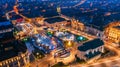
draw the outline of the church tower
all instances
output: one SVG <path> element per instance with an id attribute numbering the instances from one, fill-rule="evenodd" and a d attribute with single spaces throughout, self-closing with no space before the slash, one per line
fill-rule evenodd
<path id="1" fill-rule="evenodd" d="M 57 11 L 60 16 L 61 13 L 61 8 L 59 7 L 57 7 Z"/>

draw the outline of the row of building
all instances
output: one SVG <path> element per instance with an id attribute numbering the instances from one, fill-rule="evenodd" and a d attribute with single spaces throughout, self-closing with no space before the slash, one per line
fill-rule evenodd
<path id="1" fill-rule="evenodd" d="M 120 30 L 120 22 L 119 21 L 113 22 L 111 22 L 111 23 L 107 25 L 103 31 L 97 29 L 93 27 L 87 26 L 77 21 L 73 20 L 72 21 L 72 25 L 71 23 L 72 28 L 76 29 L 77 30 L 83 31 L 89 34 L 97 36 L 97 37 L 105 40 L 109 40 L 109 41 L 120 45 L 120 32 L 119 34 Z"/>
<path id="2" fill-rule="evenodd" d="M 27 64 L 28 62 L 29 64 L 29 55 L 27 51 L 27 49 L 24 43 L 19 40 L 17 40 L 15 39 L 13 34 L 14 28 L 13 24 L 9 21 L 5 21 L 7 22 L 0 22 L 0 67 L 21 67 Z"/>

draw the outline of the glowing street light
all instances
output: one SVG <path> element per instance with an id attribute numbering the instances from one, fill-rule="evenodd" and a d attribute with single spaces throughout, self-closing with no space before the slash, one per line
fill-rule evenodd
<path id="1" fill-rule="evenodd" d="M 38 51 L 36 54 L 37 55 L 39 55 Z"/>
<path id="2" fill-rule="evenodd" d="M 34 29 L 34 33 L 37 34 L 38 34 L 36 26 Z"/>
<path id="3" fill-rule="evenodd" d="M 64 45 L 65 45 L 66 48 L 72 47 L 74 44 L 72 41 L 65 41 Z"/>
<path id="4" fill-rule="evenodd" d="M 88 39 L 82 36 L 77 36 L 76 39 L 78 41 L 86 41 Z"/>
<path id="5" fill-rule="evenodd" d="M 24 42 L 28 41 L 28 38 L 24 38 L 23 40 Z"/>
<path id="6" fill-rule="evenodd" d="M 68 41 L 68 44 L 66 45 L 71 46 L 72 45 L 71 41 Z"/>
<path id="7" fill-rule="evenodd" d="M 37 41 L 38 43 L 42 41 L 38 38 Z"/>

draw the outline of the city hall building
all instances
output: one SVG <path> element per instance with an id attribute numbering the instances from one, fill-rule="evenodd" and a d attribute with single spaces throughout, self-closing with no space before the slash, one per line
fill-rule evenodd
<path id="1" fill-rule="evenodd" d="M 84 45 L 79 46 L 77 52 L 77 57 L 80 57 L 78 58 L 82 59 L 86 61 L 96 57 L 100 57 L 101 53 L 105 52 L 104 51 L 104 42 L 100 39 L 95 39 L 90 41 L 89 41 L 85 43 L 82 44 Z"/>

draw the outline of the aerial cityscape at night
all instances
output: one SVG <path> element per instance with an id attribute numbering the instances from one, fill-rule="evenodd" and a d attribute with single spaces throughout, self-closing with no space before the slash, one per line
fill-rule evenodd
<path id="1" fill-rule="evenodd" d="M 0 0 L 0 67 L 120 67 L 120 7 L 120 0 Z"/>

